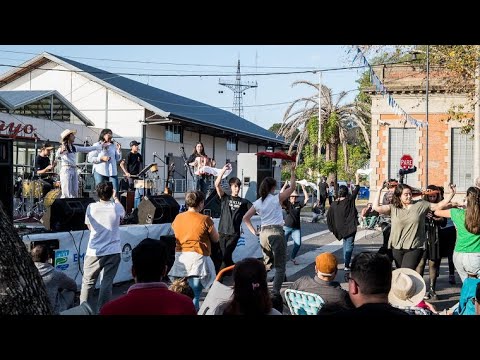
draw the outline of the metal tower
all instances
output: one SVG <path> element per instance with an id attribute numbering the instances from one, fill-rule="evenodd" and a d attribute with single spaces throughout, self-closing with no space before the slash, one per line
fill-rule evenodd
<path id="1" fill-rule="evenodd" d="M 255 88 L 258 86 L 257 82 L 241 82 L 240 64 L 240 60 L 238 60 L 237 69 L 236 79 L 234 83 L 226 80 L 219 79 L 219 84 L 227 87 L 234 92 L 233 111 L 235 113 L 240 117 L 243 117 L 243 100 L 242 96 L 245 95 L 244 91 L 251 88 Z M 218 92 L 223 93 L 223 90 Z"/>

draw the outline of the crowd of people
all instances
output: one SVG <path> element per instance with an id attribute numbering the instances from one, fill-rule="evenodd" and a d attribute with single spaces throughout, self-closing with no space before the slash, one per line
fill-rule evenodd
<path id="1" fill-rule="evenodd" d="M 167 249 L 162 241 L 150 239 L 142 240 L 132 251 L 132 274 L 135 282 L 124 295 L 112 300 L 112 284 L 120 263 L 119 225 L 126 212 L 117 197 L 118 185 L 117 162 L 126 177 L 130 188 L 143 166 L 143 158 L 138 154 L 140 142 L 130 142 L 131 151 L 125 160 L 121 160 L 121 145 L 113 140 L 111 129 L 103 129 L 96 143 L 91 146 L 74 146 L 75 131 L 65 130 L 61 135 L 61 145 L 55 159 L 61 163 L 60 178 L 62 197 L 76 197 L 78 193 L 78 174 L 76 170 L 76 152 L 88 153 L 88 161 L 92 163 L 98 201 L 87 206 L 85 220 L 90 232 L 83 268 L 79 303 L 87 303 L 93 313 L 105 315 L 123 314 L 144 315 L 180 314 L 195 315 L 199 309 L 202 291 L 208 290 L 221 270 L 233 266 L 232 296 L 215 310 L 216 315 L 281 315 L 286 302 L 283 284 L 286 280 L 286 266 L 288 261 L 296 265 L 302 237 L 300 213 L 310 196 L 302 184 L 303 201 L 298 201 L 295 162 L 290 163 L 290 178 L 279 190 L 275 178 L 265 177 L 259 187 L 259 198 L 252 203 L 240 196 L 241 180 L 233 176 L 228 181 L 229 192 L 223 189 L 222 180 L 231 169 L 230 163 L 218 170 L 214 187 L 221 206 L 218 231 L 211 217 L 203 213 L 208 189 L 206 180 L 210 175 L 202 171 L 202 167 L 212 165 L 201 142 L 197 143 L 187 163 L 194 168 L 195 190 L 185 193 L 185 211 L 177 215 L 171 225 L 176 240 L 175 259 L 170 269 L 167 265 Z M 442 257 L 449 258 L 449 283 L 455 284 L 455 269 L 463 283 L 458 304 L 444 312 L 461 315 L 478 314 L 480 285 L 480 188 L 473 186 L 467 189 L 464 204 L 452 203 L 457 188 L 452 184 L 446 197 L 442 186 L 429 185 L 423 198 L 414 199 L 413 189 L 409 185 L 388 179 L 359 216 L 356 205 L 361 180 L 356 172 L 355 187 L 339 186 L 336 194 L 333 186 L 323 177 L 318 185 L 320 197 L 316 205 L 319 217 L 325 217 L 328 228 L 335 237 L 343 242 L 343 265 L 347 290 L 336 280 L 339 261 L 333 253 L 324 252 L 315 257 L 314 277 L 302 276 L 290 285 L 289 289 L 319 295 L 323 302 L 318 315 L 378 315 L 441 314 L 428 300 L 437 300 L 437 282 Z M 32 258 L 45 283 L 53 313 L 57 314 L 75 306 L 76 283 L 49 264 L 48 249 L 43 245 L 36 245 L 31 252 Z M 365 228 L 380 227 L 385 238 L 379 251 L 354 253 L 355 236 L 361 219 Z M 232 256 L 242 232 L 242 224 L 259 240 L 263 259 L 246 258 L 235 263 Z M 36 162 L 38 175 L 41 179 L 54 168 L 49 159 L 53 146 L 47 142 L 42 147 Z M 275 269 L 271 293 L 267 285 L 267 272 Z M 258 230 L 252 225 L 252 217 L 258 214 L 262 225 Z M 44 194 L 54 186 L 46 179 L 42 182 Z M 287 255 L 287 241 L 290 236 L 293 241 L 292 253 Z M 102 272 L 97 300 L 94 302 L 94 290 Z M 428 265 L 428 283 L 422 277 Z M 136 207 L 144 193 L 136 194 Z M 388 191 L 381 202 L 382 192 L 386 187 Z M 174 280 L 169 288 L 167 278 Z M 329 199 L 328 212 L 325 204 Z"/>

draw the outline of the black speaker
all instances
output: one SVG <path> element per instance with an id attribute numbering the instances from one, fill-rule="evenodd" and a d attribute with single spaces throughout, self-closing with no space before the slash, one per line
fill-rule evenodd
<path id="1" fill-rule="evenodd" d="M 0 139 L 0 204 L 8 217 L 13 222 L 13 190 L 14 186 L 13 167 L 13 139 Z"/>
<path id="2" fill-rule="evenodd" d="M 179 213 L 180 206 L 176 200 L 170 195 L 162 194 L 163 195 L 149 196 L 143 199 L 138 206 L 138 224 L 154 224 L 171 223 Z"/>
<path id="3" fill-rule="evenodd" d="M 51 206 L 46 211 L 41 220 L 44 226 L 49 230 L 60 232 L 67 231 L 84 230 L 88 229 L 85 223 L 85 215 L 87 206 L 91 203 L 96 202 L 91 198 L 61 198 L 55 200 Z"/>
<path id="4" fill-rule="evenodd" d="M 212 191 L 205 201 L 203 213 L 210 216 L 214 218 L 219 218 L 221 213 L 221 202 L 219 197 L 216 191 Z M 204 210 L 209 210 L 209 214 Z"/>

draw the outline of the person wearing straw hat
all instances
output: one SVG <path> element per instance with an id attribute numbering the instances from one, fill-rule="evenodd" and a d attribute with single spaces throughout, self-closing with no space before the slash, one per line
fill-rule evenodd
<path id="1" fill-rule="evenodd" d="M 78 175 L 76 167 L 76 153 L 87 153 L 93 150 L 102 150 L 102 145 L 90 146 L 80 146 L 74 145 L 76 130 L 66 129 L 61 133 L 60 137 L 62 145 L 59 148 L 56 153 L 56 158 L 61 160 L 60 180 L 62 193 L 61 198 L 71 198 L 78 197 Z"/>
<path id="2" fill-rule="evenodd" d="M 426 285 L 421 275 L 414 270 L 409 268 L 397 268 L 392 273 L 392 283 L 388 298 L 389 303 L 394 306 L 400 308 L 406 308 L 415 307 L 422 302 L 426 292 Z"/>

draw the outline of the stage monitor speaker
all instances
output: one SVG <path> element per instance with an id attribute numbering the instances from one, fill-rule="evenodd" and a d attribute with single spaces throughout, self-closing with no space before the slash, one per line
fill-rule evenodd
<path id="1" fill-rule="evenodd" d="M 0 206 L 2 206 L 4 211 L 9 219 L 13 222 L 13 190 L 14 186 L 13 165 L 13 139 L 0 139 Z"/>
<path id="2" fill-rule="evenodd" d="M 216 191 L 212 191 L 205 201 L 205 203 L 203 213 L 210 216 L 214 218 L 219 218 L 221 213 L 221 202 L 219 197 Z"/>
<path id="3" fill-rule="evenodd" d="M 85 223 L 85 215 L 87 206 L 91 203 L 96 202 L 91 198 L 61 198 L 55 200 L 51 206 L 46 211 L 41 220 L 44 226 L 49 230 L 60 232 L 68 231 L 83 230 L 88 229 Z"/>
<path id="4" fill-rule="evenodd" d="M 176 200 L 171 195 L 163 194 L 162 195 L 150 196 L 144 198 L 138 206 L 138 224 L 153 224 L 172 223 L 179 212 L 180 206 Z"/>

